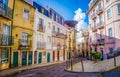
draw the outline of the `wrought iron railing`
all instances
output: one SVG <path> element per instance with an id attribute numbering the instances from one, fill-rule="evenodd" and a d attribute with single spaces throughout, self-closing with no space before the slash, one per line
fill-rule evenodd
<path id="1" fill-rule="evenodd" d="M 32 45 L 32 41 L 30 40 L 23 39 L 19 39 L 19 49 L 30 49 Z"/>
<path id="2" fill-rule="evenodd" d="M 12 19 L 13 11 L 12 9 L 0 1 L 0 15 L 8 18 L 8 19 Z"/>
<path id="3" fill-rule="evenodd" d="M 37 44 L 37 48 L 45 48 L 46 47 L 46 43 L 44 42 L 42 42 L 38 41 Z"/>
<path id="4" fill-rule="evenodd" d="M 11 36 L 2 34 L 1 36 L 0 34 L 0 46 L 9 46 L 13 45 L 13 37 Z"/>

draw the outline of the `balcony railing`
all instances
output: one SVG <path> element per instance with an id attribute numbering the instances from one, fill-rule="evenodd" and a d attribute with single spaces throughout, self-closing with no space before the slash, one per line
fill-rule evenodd
<path id="1" fill-rule="evenodd" d="M 45 32 L 45 26 L 44 25 L 40 25 L 39 23 L 37 31 L 38 30 L 40 32 Z"/>
<path id="2" fill-rule="evenodd" d="M 106 44 L 115 44 L 115 38 L 113 37 L 108 37 L 107 42 L 106 40 Z"/>
<path id="3" fill-rule="evenodd" d="M 57 43 L 57 49 L 60 49 L 61 47 L 60 43 Z"/>
<path id="4" fill-rule="evenodd" d="M 38 41 L 37 44 L 37 48 L 40 49 L 45 49 L 46 48 L 46 44 L 47 43 L 43 42 Z"/>
<path id="5" fill-rule="evenodd" d="M 97 31 L 97 27 L 95 25 L 92 29 L 93 32 L 96 32 Z"/>
<path id="6" fill-rule="evenodd" d="M 87 30 L 84 34 L 85 38 L 87 36 L 89 36 L 89 32 Z"/>
<path id="7" fill-rule="evenodd" d="M 6 5 L 4 4 L 0 1 L 0 16 L 2 16 L 7 18 L 11 20 L 12 20 L 12 18 L 13 10 Z"/>
<path id="8" fill-rule="evenodd" d="M 59 38 L 66 39 L 66 35 L 62 33 L 57 33 L 57 37 Z"/>
<path id="9" fill-rule="evenodd" d="M 99 29 L 103 29 L 104 27 L 104 22 L 101 22 L 97 24 L 98 28 Z"/>
<path id="10" fill-rule="evenodd" d="M 30 49 L 32 45 L 32 41 L 31 40 L 21 39 L 19 41 L 19 48 L 18 49 L 22 50 L 26 50 Z"/>
<path id="11" fill-rule="evenodd" d="M 97 40 L 92 40 L 92 43 L 90 43 L 94 46 L 98 45 L 97 44 Z"/>
<path id="12" fill-rule="evenodd" d="M 105 43 L 105 39 L 103 38 L 99 39 L 97 41 L 98 46 L 99 45 L 104 45 Z"/>
<path id="13" fill-rule="evenodd" d="M 56 31 L 52 31 L 52 36 L 56 37 L 57 36 L 57 32 Z"/>
<path id="14" fill-rule="evenodd" d="M 11 36 L 4 35 L 0 35 L 0 46 L 9 46 L 13 45 L 13 37 Z"/>
<path id="15" fill-rule="evenodd" d="M 97 13 L 99 16 L 102 12 L 103 14 L 103 7 L 99 8 L 98 7 Z"/>
<path id="16" fill-rule="evenodd" d="M 94 20 L 96 17 L 96 13 L 94 12 L 91 16 L 92 19 Z"/>

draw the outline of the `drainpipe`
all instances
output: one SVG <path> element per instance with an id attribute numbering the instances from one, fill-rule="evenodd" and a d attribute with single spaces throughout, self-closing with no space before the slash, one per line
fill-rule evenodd
<path id="1" fill-rule="evenodd" d="M 14 14 L 15 4 L 15 0 L 14 0 L 13 7 L 12 17 L 11 28 L 11 37 L 12 35 L 13 26 Z M 12 67 L 11 62 L 11 61 L 12 57 L 11 59 L 12 55 L 11 57 L 12 51 L 12 47 L 10 47 L 10 67 L 9 65 L 10 69 Z M 13 44 L 14 42 L 13 43 L 14 38 L 13 37 L 12 42 Z"/>

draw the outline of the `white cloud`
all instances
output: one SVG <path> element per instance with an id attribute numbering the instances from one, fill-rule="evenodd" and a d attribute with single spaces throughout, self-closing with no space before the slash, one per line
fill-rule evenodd
<path id="1" fill-rule="evenodd" d="M 78 23 L 76 27 L 76 28 L 79 32 L 80 29 L 83 29 L 87 27 L 87 23 L 85 22 L 86 14 L 83 12 L 82 12 L 81 8 L 79 8 L 75 11 L 74 20 L 78 21 Z"/>
<path id="2" fill-rule="evenodd" d="M 76 27 L 76 28 L 79 32 L 77 33 L 77 37 L 76 38 L 77 44 L 79 44 L 83 42 L 83 39 L 81 35 L 83 34 L 81 32 L 83 32 L 79 30 L 82 29 L 88 28 L 87 27 L 87 23 L 85 22 L 86 14 L 83 12 L 82 12 L 81 8 L 79 8 L 75 11 L 74 20 L 78 21 L 78 23 Z"/>

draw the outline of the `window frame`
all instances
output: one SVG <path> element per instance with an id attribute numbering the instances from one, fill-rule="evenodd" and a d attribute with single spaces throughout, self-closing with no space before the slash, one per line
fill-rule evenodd
<path id="1" fill-rule="evenodd" d="M 1 64 L 3 64 L 8 62 L 9 55 L 8 54 L 9 54 L 9 50 L 8 49 L 2 49 L 2 51 L 1 51 Z M 3 54 L 3 51 L 6 50 L 7 53 L 5 53 Z M 4 55 L 4 56 L 3 55 Z"/>
<path id="2" fill-rule="evenodd" d="M 30 18 L 30 10 L 26 8 L 23 8 L 23 18 L 27 20 L 31 19 Z M 25 11 L 24 13 L 25 10 L 29 11 L 29 17 L 28 18 L 24 15 Z"/>
<path id="3" fill-rule="evenodd" d="M 111 17 L 112 13 L 111 15 L 111 10 L 110 7 L 107 11 L 107 19 L 110 19 L 112 16 Z"/>
<path id="4" fill-rule="evenodd" d="M 108 28 L 108 34 L 109 38 L 112 38 L 113 37 L 113 33 L 112 28 Z M 110 33 L 110 31 L 111 31 L 111 32 Z"/>
<path id="5" fill-rule="evenodd" d="M 117 6 L 118 10 L 118 14 L 120 14 L 120 2 Z"/>

